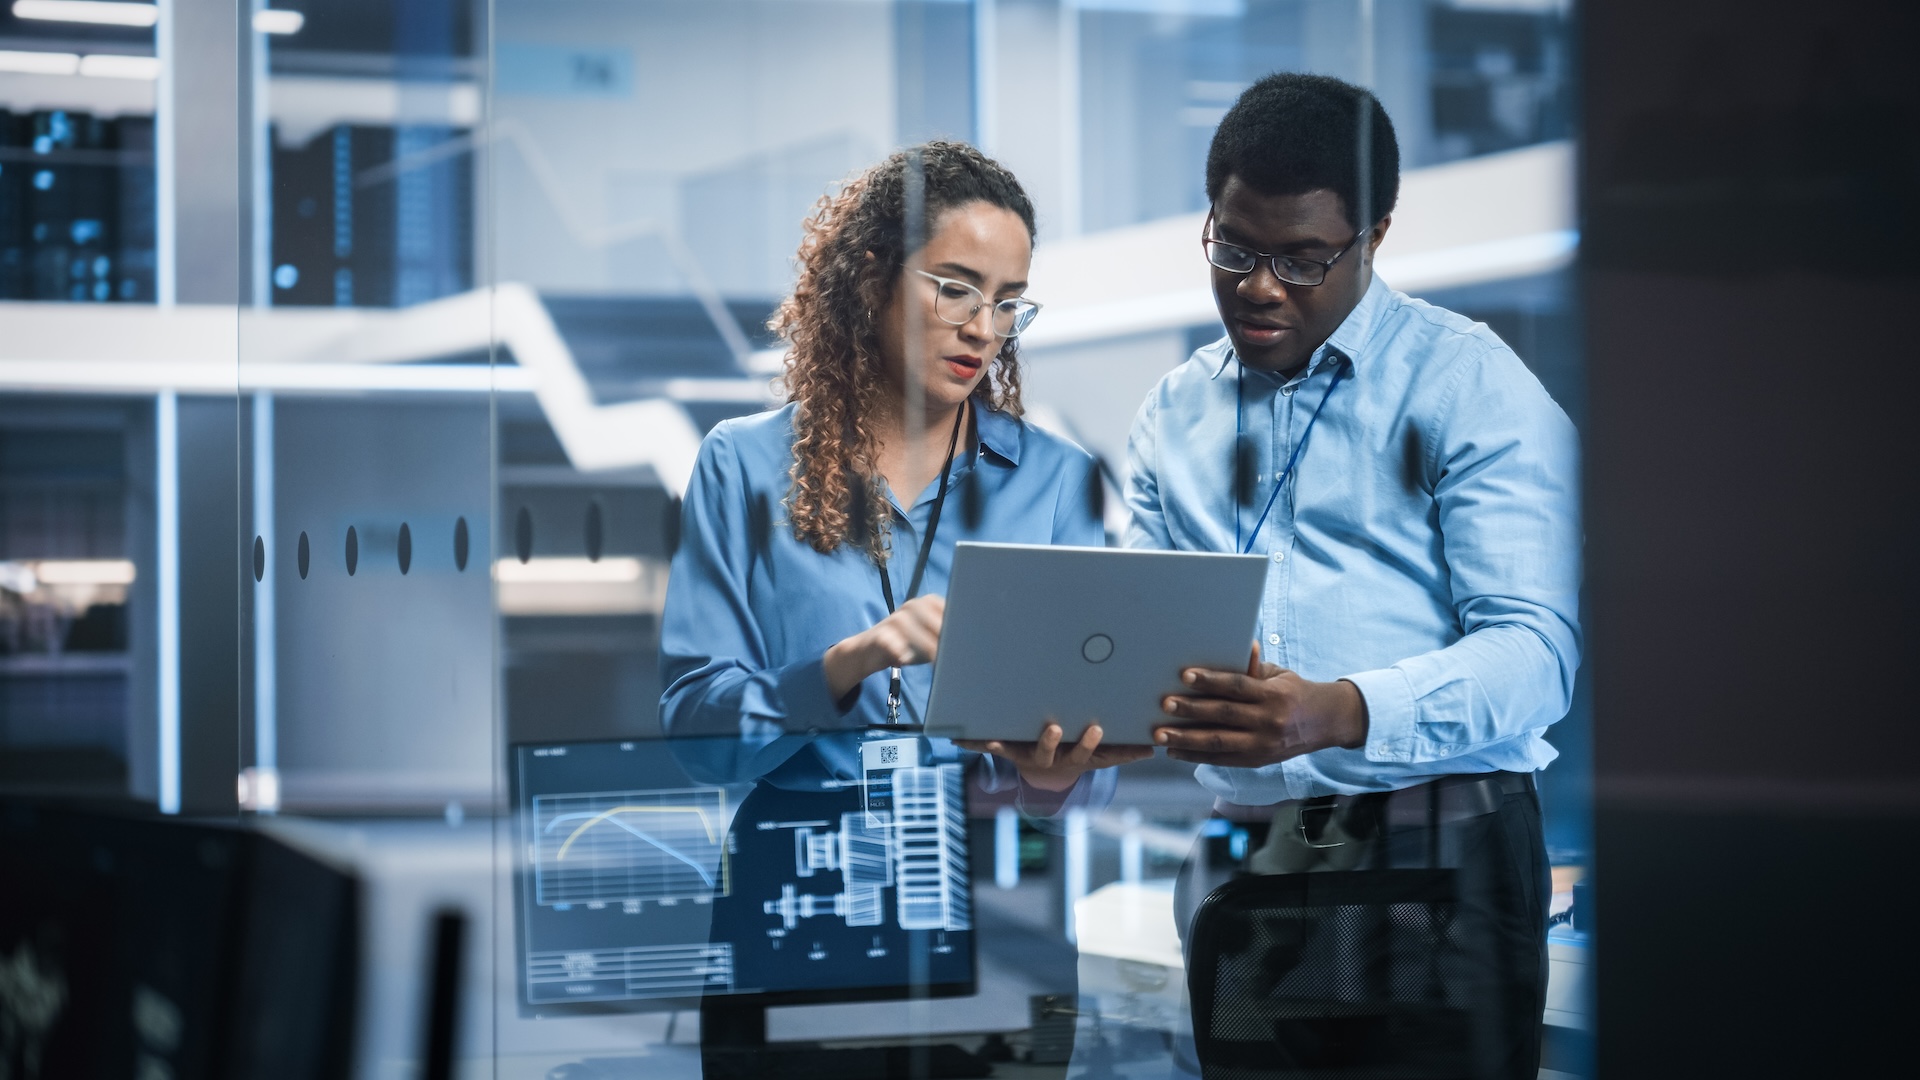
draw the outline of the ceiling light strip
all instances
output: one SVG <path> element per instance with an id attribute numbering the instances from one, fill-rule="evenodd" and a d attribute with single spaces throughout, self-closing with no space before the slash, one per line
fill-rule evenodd
<path id="1" fill-rule="evenodd" d="M 107 2 L 103 0 L 15 0 L 11 10 L 15 17 L 30 20 L 68 22 L 143 28 L 153 27 L 159 18 L 157 5 L 146 3 Z"/>

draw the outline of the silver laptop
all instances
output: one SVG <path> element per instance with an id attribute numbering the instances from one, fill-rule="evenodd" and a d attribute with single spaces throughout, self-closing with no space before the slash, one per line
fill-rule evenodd
<path id="1" fill-rule="evenodd" d="M 1100 722 L 1106 743 L 1150 744 L 1152 729 L 1173 721 L 1159 709 L 1162 696 L 1181 691 L 1179 672 L 1190 665 L 1245 671 L 1254 637 L 1267 566 L 1266 556 L 961 542 L 956 548 L 927 716 L 927 732 L 954 738 L 1033 741 L 1048 719 L 1058 720 L 1070 742 L 1090 723 Z"/>

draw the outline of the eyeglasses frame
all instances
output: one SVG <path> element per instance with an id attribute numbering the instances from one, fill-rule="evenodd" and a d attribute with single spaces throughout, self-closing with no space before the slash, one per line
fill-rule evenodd
<path id="1" fill-rule="evenodd" d="M 1285 284 L 1303 287 L 1317 287 L 1325 282 L 1334 264 L 1355 248 L 1358 242 L 1373 231 L 1373 224 L 1363 228 L 1328 260 L 1317 260 L 1299 256 L 1262 252 L 1223 240 L 1211 235 L 1214 216 L 1210 209 L 1201 237 L 1203 256 L 1211 268 L 1244 277 L 1258 269 L 1264 259 L 1277 280 Z M 1211 259 L 1209 247 L 1212 243 L 1250 252 L 1255 256 L 1254 265 L 1244 272 L 1220 266 Z M 1281 273 L 1279 259 L 1321 266 L 1322 272 L 1319 281 L 1309 282 L 1294 281 Z"/>
<path id="2" fill-rule="evenodd" d="M 975 318 L 982 307 L 997 310 L 1001 303 L 1023 303 L 1031 308 L 1032 314 L 1027 320 L 1027 326 L 1018 328 L 1009 334 L 1002 334 L 994 325 L 993 319 L 989 318 L 989 329 L 995 336 L 1004 340 L 1014 340 L 1029 327 L 1044 305 L 1023 297 L 1016 297 L 1001 301 L 990 301 L 983 291 L 966 280 L 945 277 L 912 267 L 914 272 L 933 281 L 939 285 L 956 284 L 964 287 L 980 298 L 980 302 L 966 318 L 957 322 L 948 319 L 938 312 L 938 292 L 935 296 L 934 313 L 943 323 L 954 326 L 965 326 Z"/>

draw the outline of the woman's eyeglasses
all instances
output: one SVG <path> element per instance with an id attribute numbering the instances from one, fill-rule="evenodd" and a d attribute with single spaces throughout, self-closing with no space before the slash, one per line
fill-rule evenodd
<path id="1" fill-rule="evenodd" d="M 942 321 L 959 327 L 971 322 L 982 308 L 992 305 L 991 325 L 994 333 L 1001 338 L 1012 339 L 1029 327 L 1042 305 L 1023 298 L 1014 298 L 992 302 L 977 288 L 966 281 L 942 277 L 916 268 L 914 272 L 936 283 L 935 313 Z"/>
<path id="2" fill-rule="evenodd" d="M 1253 272 L 1262 260 L 1268 260 L 1275 276 L 1284 283 L 1309 287 L 1324 283 L 1332 266 L 1351 250 L 1371 229 L 1362 229 L 1342 249 L 1325 261 L 1261 252 L 1212 238 L 1212 217 L 1210 213 L 1201 239 L 1208 263 L 1217 268 L 1240 276 Z"/>

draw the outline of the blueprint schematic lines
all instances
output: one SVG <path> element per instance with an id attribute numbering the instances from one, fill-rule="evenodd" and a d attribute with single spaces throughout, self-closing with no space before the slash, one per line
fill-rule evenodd
<path id="1" fill-rule="evenodd" d="M 765 913 L 778 916 L 785 930 L 792 931 L 802 919 L 831 915 L 841 918 L 848 927 L 880 926 L 884 920 L 883 890 L 894 888 L 897 920 L 901 930 L 970 930 L 970 909 L 966 889 L 967 872 L 963 775 L 958 765 L 899 768 L 885 778 L 892 791 L 892 810 L 883 813 L 851 812 L 840 815 L 837 830 L 815 823 L 794 828 L 795 875 L 803 880 L 824 873 L 839 872 L 843 891 L 829 895 L 802 894 L 795 884 L 782 885 L 780 897 L 762 902 Z"/>

